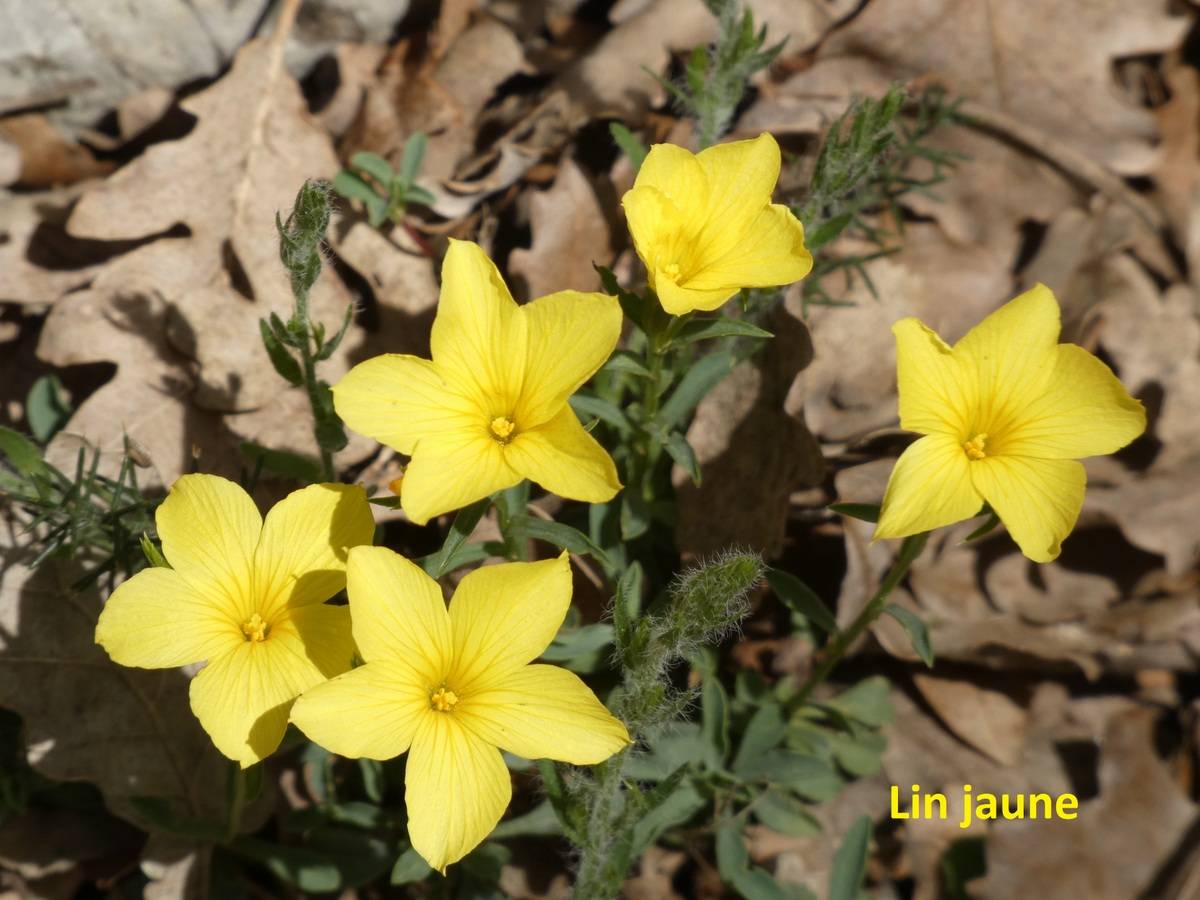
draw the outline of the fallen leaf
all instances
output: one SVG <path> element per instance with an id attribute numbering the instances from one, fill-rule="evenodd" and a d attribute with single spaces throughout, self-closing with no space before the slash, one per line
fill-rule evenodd
<path id="1" fill-rule="evenodd" d="M 1014 766 L 1020 761 L 1024 747 L 1028 720 L 1028 713 L 1005 693 L 980 687 L 968 681 L 937 677 L 917 673 L 914 677 L 914 683 L 942 720 L 958 737 L 1001 765 Z"/>
<path id="2" fill-rule="evenodd" d="M 613 254 L 607 219 L 592 186 L 586 176 L 574 162 L 568 159 L 560 165 L 559 172 L 550 190 L 532 195 L 530 202 L 530 215 L 533 243 L 529 249 L 518 248 L 510 254 L 509 272 L 525 279 L 527 298 L 541 297 L 562 290 L 596 290 L 599 280 L 592 264 L 609 265 Z"/>
<path id="3" fill-rule="evenodd" d="M 36 188 L 58 187 L 106 175 L 114 169 L 114 163 L 98 161 L 87 148 L 66 137 L 42 113 L 28 113 L 0 119 L 0 137 L 16 148 L 20 156 L 20 171 L 18 177 L 6 183 L 16 183 L 23 187 Z"/>

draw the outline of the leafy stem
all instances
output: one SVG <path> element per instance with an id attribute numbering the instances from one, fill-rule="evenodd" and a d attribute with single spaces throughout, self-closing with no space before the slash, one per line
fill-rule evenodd
<path id="1" fill-rule="evenodd" d="M 825 649 L 820 661 L 790 701 L 792 709 L 800 709 L 808 702 L 816 688 L 825 681 L 850 648 L 879 616 L 885 612 L 889 596 L 906 576 L 913 562 L 917 559 L 924 548 L 929 536 L 927 532 L 905 538 L 895 560 L 874 595 L 851 624 L 836 634 Z"/>

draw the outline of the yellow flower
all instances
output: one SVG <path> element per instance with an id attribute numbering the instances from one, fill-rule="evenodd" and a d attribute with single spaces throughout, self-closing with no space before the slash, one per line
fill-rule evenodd
<path id="1" fill-rule="evenodd" d="M 348 547 L 372 541 L 374 524 L 363 489 L 339 484 L 318 484 L 290 494 L 263 518 L 247 493 L 231 481 L 211 475 L 186 475 L 177 480 L 155 516 L 163 553 L 172 568 L 149 568 L 121 584 L 105 604 L 96 627 L 96 640 L 118 664 L 144 668 L 169 668 L 208 661 L 189 686 L 192 710 L 220 752 L 247 768 L 275 751 L 283 736 L 291 703 L 302 691 L 348 669 L 354 652 L 348 608 L 323 603 L 345 586 L 345 560 Z"/>
<path id="2" fill-rule="evenodd" d="M 529 663 L 546 649 L 566 615 L 573 585 L 567 555 L 541 562 L 500 564 L 471 571 L 460 583 L 447 610 L 439 585 L 415 565 L 387 548 L 361 547 L 349 554 L 348 587 L 354 634 L 364 665 L 304 693 L 292 709 L 292 720 L 312 740 L 338 755 L 386 760 L 408 751 L 405 786 L 409 834 L 413 847 L 439 872 L 469 853 L 496 825 L 511 799 L 511 783 L 500 749 L 527 758 L 550 758 L 580 765 L 599 763 L 630 743 L 627 732 L 577 676 L 559 667 Z"/>
<path id="3" fill-rule="evenodd" d="M 716 145 L 695 155 L 673 144 L 653 145 L 640 169 L 633 188 L 621 199 L 634 244 L 664 309 L 674 315 L 718 308 L 742 288 L 784 285 L 804 278 L 812 268 L 812 258 L 805 246 L 803 226 L 785 205 L 771 203 L 781 164 L 779 146 L 766 132 L 755 139 Z"/>
<path id="4" fill-rule="evenodd" d="M 1036 562 L 1049 562 L 1059 555 L 1061 542 L 1073 529 L 1083 501 L 1086 478 L 1080 458 L 1115 452 L 1144 432 L 1146 412 L 1102 362 L 1075 344 L 1059 344 L 1060 318 L 1058 303 L 1049 289 L 1040 284 L 989 315 L 951 348 L 916 318 L 902 319 L 893 326 L 897 341 L 900 427 L 925 435 L 903 451 L 889 479 L 875 538 L 894 538 L 926 531 L 975 516 L 986 501 L 1005 525 L 1025 556 Z"/>
<path id="5" fill-rule="evenodd" d="M 418 525 L 439 514 L 457 509 L 528 478 L 560 496 L 590 502 L 607 502 L 621 488 L 614 464 L 605 450 L 585 431 L 566 401 L 608 359 L 620 335 L 622 313 L 616 299 L 602 294 L 563 291 L 517 306 L 493 264 L 476 244 L 453 240 L 443 263 L 441 296 L 431 335 L 432 361 L 398 353 L 378 356 L 355 366 L 333 390 L 336 410 L 349 427 L 412 457 L 402 483 L 401 506 Z"/>

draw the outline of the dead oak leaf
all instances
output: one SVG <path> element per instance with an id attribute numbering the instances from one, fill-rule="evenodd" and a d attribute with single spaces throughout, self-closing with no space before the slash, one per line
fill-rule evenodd
<path id="1" fill-rule="evenodd" d="M 971 99 L 1033 126 L 1125 175 L 1145 173 L 1154 163 L 1155 116 L 1121 93 L 1112 73 L 1115 59 L 1162 52 L 1178 45 L 1190 25 L 1188 18 L 1171 14 L 1168 0 L 1131 4 L 1123 0 L 1067 0 L 1041 5 L 1034 16 L 1027 0 L 874 0 L 846 27 L 834 33 L 821 48 L 815 70 L 823 59 L 850 56 L 872 59 L 889 82 L 931 77 L 945 84 L 954 95 Z M 1087 41 L 1079 44 L 1076 35 L 1087 34 Z"/>
<path id="2" fill-rule="evenodd" d="M 532 195 L 530 202 L 530 216 L 533 240 L 530 248 L 513 250 L 509 263 L 510 272 L 525 279 L 528 298 L 540 297 L 563 289 L 592 290 L 596 288 L 598 279 L 592 263 L 607 265 L 611 262 L 612 252 L 608 223 L 595 192 L 584 173 L 572 160 L 565 159 L 550 190 Z"/>

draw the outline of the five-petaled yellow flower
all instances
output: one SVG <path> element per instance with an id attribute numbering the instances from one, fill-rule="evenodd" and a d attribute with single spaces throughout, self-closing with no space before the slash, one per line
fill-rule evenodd
<path id="1" fill-rule="evenodd" d="M 1083 503 L 1086 479 L 1080 458 L 1116 452 L 1145 430 L 1146 412 L 1102 362 L 1076 344 L 1059 344 L 1060 318 L 1058 303 L 1049 289 L 1040 284 L 989 315 L 951 348 L 916 318 L 902 319 L 893 326 L 897 341 L 900 425 L 923 436 L 904 451 L 891 474 L 874 537 L 891 538 L 919 533 L 975 516 L 986 501 L 1005 525 L 1025 556 L 1037 562 L 1049 562 L 1059 556 L 1061 541 L 1071 532 Z"/>
<path id="2" fill-rule="evenodd" d="M 96 640 L 118 664 L 144 668 L 168 668 L 208 661 L 190 684 L 191 708 L 220 751 L 246 768 L 275 751 L 284 734 L 291 702 L 303 691 L 349 669 L 354 652 L 348 607 L 323 603 L 344 587 L 347 548 L 372 541 L 374 523 L 362 488 L 338 484 L 319 484 L 294 492 L 271 509 L 264 521 L 250 496 L 236 484 L 216 476 L 196 474 L 180 477 L 155 513 L 164 556 L 171 566 L 145 569 L 118 586 L 104 606 L 96 628 Z"/>
<path id="3" fill-rule="evenodd" d="M 350 428 L 412 457 L 402 483 L 401 506 L 418 525 L 529 478 L 557 495 L 587 502 L 606 502 L 621 488 L 612 458 L 584 429 L 566 401 L 608 359 L 620 335 L 622 314 L 617 300 L 604 294 L 563 291 L 517 306 L 493 263 L 474 242 L 452 241 L 443 264 L 441 296 L 431 335 L 431 361 L 399 353 L 379 356 L 355 366 L 333 390 L 336 410 Z"/>
<path id="4" fill-rule="evenodd" d="M 812 267 L 812 258 L 805 246 L 803 226 L 785 205 L 771 203 L 781 164 L 780 150 L 772 135 L 765 133 L 754 139 L 716 145 L 695 154 L 672 144 L 653 145 L 643 162 L 632 189 L 621 200 L 636 249 L 647 270 L 649 283 L 667 312 L 677 316 L 696 310 L 715 310 L 744 287 L 764 287 L 788 284 L 806 277 Z"/>
<path id="5" fill-rule="evenodd" d="M 573 587 L 567 555 L 536 563 L 507 563 L 476 569 L 462 579 L 447 610 L 439 585 L 410 561 L 385 548 L 360 546 L 349 553 L 348 584 L 354 636 L 365 665 L 308 690 L 295 704 L 291 718 L 311 740 L 340 755 L 386 760 L 408 751 L 405 785 L 409 835 L 414 848 L 439 872 L 466 855 L 494 828 L 511 799 L 511 782 L 500 749 L 527 758 L 549 758 L 580 765 L 600 763 L 629 744 L 627 731 L 575 674 L 554 666 L 530 663 L 547 648 L 567 613 Z"/>

